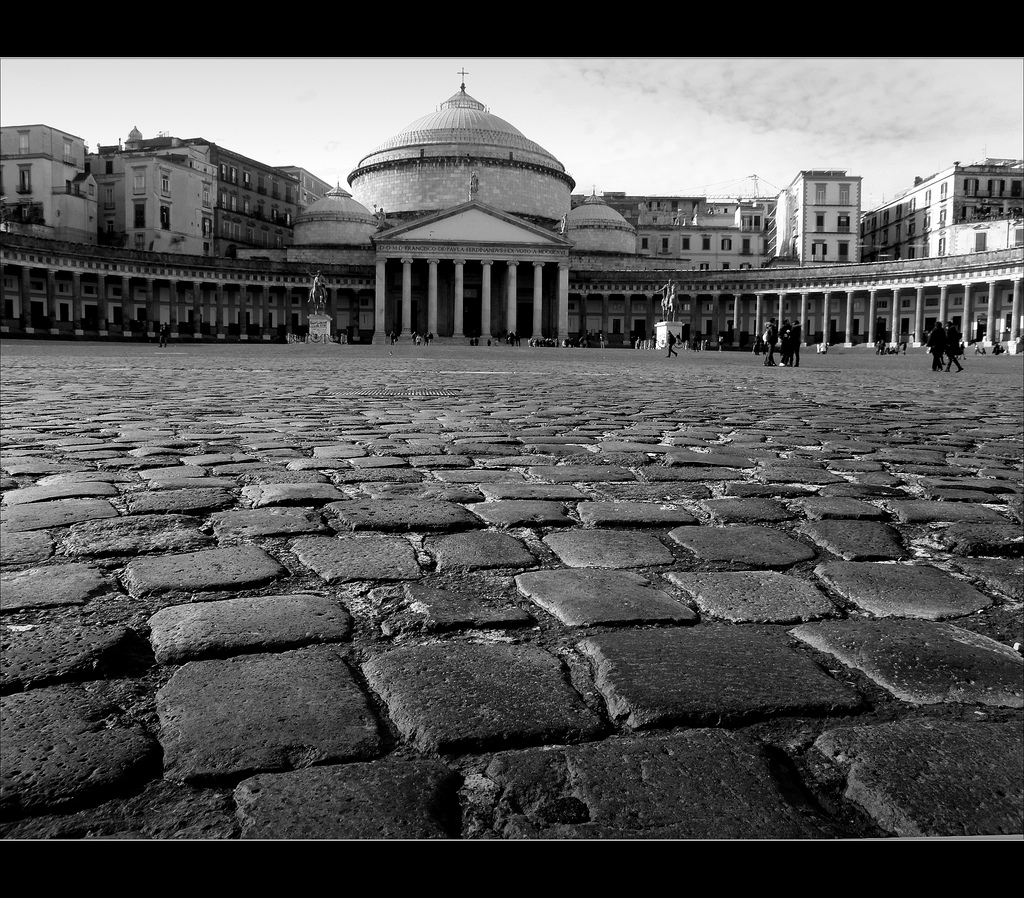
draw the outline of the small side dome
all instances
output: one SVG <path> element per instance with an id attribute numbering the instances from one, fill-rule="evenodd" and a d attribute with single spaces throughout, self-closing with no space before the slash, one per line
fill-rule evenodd
<path id="1" fill-rule="evenodd" d="M 136 125 L 130 132 L 127 138 L 132 141 L 136 141 L 141 140 L 143 136 L 139 130 Z"/>
<path id="2" fill-rule="evenodd" d="M 608 252 L 636 254 L 636 230 L 620 214 L 605 203 L 603 199 L 594 194 L 566 214 L 566 236 L 574 243 L 577 250 L 600 252 Z"/>
<path id="3" fill-rule="evenodd" d="M 294 220 L 293 241 L 295 245 L 368 245 L 377 225 L 377 218 L 349 193 L 338 186 L 310 205 Z"/>

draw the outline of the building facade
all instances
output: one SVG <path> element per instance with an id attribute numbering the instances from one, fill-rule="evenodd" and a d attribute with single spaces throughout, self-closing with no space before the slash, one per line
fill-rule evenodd
<path id="1" fill-rule="evenodd" d="M 894 199 L 862 215 L 860 222 L 860 235 L 864 261 L 883 261 L 922 258 L 1017 246 L 1024 223 L 1024 160 L 988 159 L 982 162 L 965 165 L 955 161 L 948 169 L 915 180 L 914 186 L 902 192 Z"/>
<path id="2" fill-rule="evenodd" d="M 781 264 L 810 265 L 856 263 L 861 259 L 857 226 L 861 217 L 861 178 L 843 170 L 802 170 L 789 186 L 779 193 L 770 235 L 772 257 Z"/>
<path id="3" fill-rule="evenodd" d="M 83 243 L 95 243 L 97 239 L 97 185 L 86 169 L 86 147 L 83 139 L 47 125 L 32 125 L 0 128 L 0 194 L 3 198 L 3 220 L 5 229 L 17 228 L 24 233 Z"/>

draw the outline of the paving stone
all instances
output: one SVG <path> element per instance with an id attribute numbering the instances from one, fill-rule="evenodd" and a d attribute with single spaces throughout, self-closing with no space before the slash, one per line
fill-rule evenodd
<path id="1" fill-rule="evenodd" d="M 1020 723 L 966 723 L 942 720 L 909 720 L 870 726 L 845 727 L 828 730 L 815 741 L 815 748 L 844 771 L 846 778 L 846 798 L 863 809 L 880 827 L 898 837 L 929 837 L 1018 836 L 1024 829 L 1024 790 L 1021 773 L 1024 768 L 1024 753 Z"/>
<path id="2" fill-rule="evenodd" d="M 533 645 L 455 643 L 400 647 L 376 656 L 362 665 L 368 684 L 386 703 L 393 723 L 404 738 L 423 751 L 454 753 L 536 744 L 573 742 L 598 736 L 604 730 L 600 719 L 588 710 L 576 692 L 568 686 L 558 659 Z"/>
<path id="3" fill-rule="evenodd" d="M 432 475 L 444 483 L 472 484 L 512 483 L 524 481 L 523 475 L 519 472 L 506 470 L 487 470 L 478 468 L 459 470 L 432 470 Z"/>
<path id="4" fill-rule="evenodd" d="M 590 527 L 614 527 L 618 526 L 649 527 L 673 527 L 699 523 L 697 518 L 683 507 L 669 503 L 613 501 L 588 501 L 578 503 L 577 509 L 581 522 Z"/>
<path id="5" fill-rule="evenodd" d="M 938 620 L 970 614 L 992 605 L 993 601 L 969 585 L 937 568 L 924 564 L 894 564 L 844 561 L 820 564 L 815 568 L 814 575 L 847 601 L 878 617 L 908 617 Z"/>
<path id="6" fill-rule="evenodd" d="M 252 457 L 242 453 L 218 453 L 214 452 L 188 456 L 184 456 L 179 459 L 182 465 L 208 467 L 236 462 L 243 462 L 256 461 Z"/>
<path id="7" fill-rule="evenodd" d="M 196 514 L 219 510 L 234 504 L 234 497 L 228 489 L 204 487 L 197 488 L 157 490 L 126 495 L 126 503 L 130 514 Z"/>
<path id="8" fill-rule="evenodd" d="M 844 664 L 860 670 L 899 699 L 917 704 L 962 703 L 1018 708 L 1024 707 L 1024 658 L 1008 646 L 951 624 L 926 621 L 871 621 L 859 620 L 801 625 L 791 631 L 793 635 L 817 649 L 832 655 Z"/>
<path id="9" fill-rule="evenodd" d="M 246 653 L 293 648 L 311 644 L 347 640 L 351 631 L 351 619 L 347 611 L 336 602 L 321 596 L 302 594 L 256 596 L 174 606 L 162 609 L 150 618 L 150 638 L 156 660 L 163 664 L 180 664 L 187 661 Z"/>
<path id="10" fill-rule="evenodd" d="M 203 591 L 250 588 L 266 584 L 287 574 L 286 569 L 271 556 L 259 548 L 243 545 L 227 548 L 222 548 L 135 559 L 124 568 L 123 578 L 132 596 L 139 596 L 176 591 Z"/>
<path id="11" fill-rule="evenodd" d="M 378 755 L 381 745 L 379 726 L 345 662 L 342 654 L 335 646 L 323 645 L 272 654 L 245 655 L 223 660 L 192 661 L 179 668 L 156 696 L 165 777 L 175 781 L 217 781 L 271 771 L 296 769 L 315 765 L 369 759 Z"/>
<path id="12" fill-rule="evenodd" d="M 457 790 L 462 777 L 439 762 L 427 760 L 383 760 L 374 762 L 318 767 L 280 774 L 263 774 L 244 780 L 235 788 L 234 797 L 243 839 L 323 839 L 346 840 L 369 839 L 407 840 L 458 837 L 460 817 Z"/>
<path id="13" fill-rule="evenodd" d="M 107 591 L 113 586 L 100 570 L 85 563 L 69 563 L 38 567 L 0 575 L 0 610 L 7 612 L 24 609 L 54 607 L 84 604 L 92 597 Z"/>
<path id="14" fill-rule="evenodd" d="M 798 503 L 808 519 L 813 520 L 828 520 L 832 519 L 849 520 L 866 520 L 883 521 L 889 518 L 888 512 L 866 501 L 852 498 L 834 497 L 799 498 Z"/>
<path id="15" fill-rule="evenodd" d="M 130 629 L 118 626 L 112 627 L 78 626 L 71 628 L 55 624 L 35 624 L 4 628 L 0 635 L 2 650 L 0 657 L 0 691 L 7 693 L 68 681 L 98 679 L 139 666 L 144 656 L 142 640 Z"/>
<path id="16" fill-rule="evenodd" d="M 450 485 L 426 481 L 421 481 L 416 483 L 400 484 L 368 482 L 359 485 L 359 490 L 369 498 L 388 500 L 398 498 L 451 502 L 465 504 L 483 501 L 485 495 L 474 485 Z"/>
<path id="17" fill-rule="evenodd" d="M 646 481 L 659 483 L 666 482 L 690 482 L 699 483 L 728 481 L 740 479 L 745 475 L 735 469 L 723 467 L 690 466 L 684 467 L 665 467 L 658 465 L 653 465 L 642 468 L 641 477 Z"/>
<path id="18" fill-rule="evenodd" d="M 528 567 L 536 564 L 536 559 L 523 543 L 510 534 L 490 531 L 479 531 L 429 538 L 424 547 L 435 557 L 439 571 L 467 570 Z"/>
<path id="19" fill-rule="evenodd" d="M 606 633 L 580 642 L 579 649 L 591 659 L 595 682 L 605 700 L 611 719 L 634 730 L 677 726 L 740 725 L 780 715 L 820 715 L 855 712 L 862 706 L 859 694 L 826 676 L 811 660 L 788 647 L 780 634 L 739 627 L 720 628 L 701 625 L 694 627 Z"/>
<path id="20" fill-rule="evenodd" d="M 761 470 L 760 475 L 766 483 L 791 483 L 820 485 L 844 483 L 845 479 L 840 475 L 823 469 L 812 467 L 798 467 L 786 465 L 778 468 Z"/>
<path id="21" fill-rule="evenodd" d="M 994 589 L 1013 599 L 1019 600 L 1024 599 L 1024 560 L 1018 559 L 982 558 L 962 558 L 955 561 L 956 568 L 964 574 L 983 583 L 987 588 Z"/>
<path id="22" fill-rule="evenodd" d="M 724 524 L 745 524 L 761 522 L 777 522 L 793 520 L 795 516 L 788 507 L 771 498 L 726 498 L 707 501 L 702 503 L 717 521 Z"/>
<path id="23" fill-rule="evenodd" d="M 635 474 L 627 468 L 614 465 L 586 465 L 568 464 L 566 465 L 533 466 L 528 469 L 529 475 L 544 481 L 555 483 L 581 483 L 627 481 L 636 480 Z"/>
<path id="24" fill-rule="evenodd" d="M 108 482 L 97 481 L 93 482 L 83 482 L 27 487 L 4 491 L 2 499 L 5 506 L 15 506 L 30 503 L 51 501 L 56 499 L 115 496 L 119 495 L 117 488 Z"/>
<path id="25" fill-rule="evenodd" d="M 827 485 L 820 488 L 819 496 L 823 498 L 846 498 L 870 500 L 877 499 L 894 499 L 901 500 L 907 496 L 907 491 L 899 487 L 847 482 L 840 484 Z"/>
<path id="26" fill-rule="evenodd" d="M 747 454 L 722 451 L 712 447 L 711 452 L 700 452 L 689 450 L 681 450 L 671 451 L 665 456 L 664 463 L 670 466 L 693 466 L 735 468 L 752 468 L 756 466 L 757 462 Z"/>
<path id="27" fill-rule="evenodd" d="M 479 519 L 459 504 L 435 499 L 394 498 L 381 500 L 348 500 L 332 502 L 324 508 L 333 529 L 340 531 L 356 531 L 369 530 L 389 532 L 446 532 L 472 529 L 484 526 Z"/>
<path id="28" fill-rule="evenodd" d="M 653 535 L 631 531 L 613 530 L 573 530 L 548 535 L 543 540 L 565 564 L 575 567 L 628 568 L 668 564 L 674 560 L 671 551 Z"/>
<path id="29" fill-rule="evenodd" d="M 332 537 L 302 537 L 292 542 L 292 549 L 301 563 L 312 570 L 328 583 L 335 583 L 365 580 L 399 580 L 418 579 L 422 574 L 412 545 L 402 537 L 344 536 Z"/>
<path id="30" fill-rule="evenodd" d="M 118 512 L 110 502 L 105 499 L 90 499 L 63 499 L 32 503 L 0 509 L 0 523 L 8 532 L 20 532 L 61 527 L 84 521 L 117 516 Z"/>
<path id="31" fill-rule="evenodd" d="M 10 459 L 3 462 L 0 468 L 10 475 L 15 476 L 25 475 L 30 476 L 51 475 L 61 473 L 69 473 L 81 470 L 80 466 L 75 464 L 58 462 L 45 459 L 24 458 L 20 459 Z"/>
<path id="32" fill-rule="evenodd" d="M 254 508 L 285 505 L 317 506 L 345 498 L 344 493 L 332 484 L 310 483 L 265 483 L 263 484 L 246 486 L 241 490 L 242 498 Z"/>
<path id="33" fill-rule="evenodd" d="M 420 584 L 407 583 L 403 585 L 404 593 L 402 608 L 381 625 L 382 631 L 387 637 L 409 632 L 435 633 L 471 629 L 511 629 L 531 625 L 535 622 L 527 613 L 511 605 L 493 607 L 480 596 L 466 592 L 424 586 Z"/>
<path id="34" fill-rule="evenodd" d="M 141 784 L 159 773 L 159 748 L 140 726 L 126 722 L 117 706 L 100 695 L 91 694 L 81 687 L 67 685 L 33 690 L 0 698 L 0 714 L 3 720 L 3 751 L 0 755 L 0 815 L 6 818 L 49 810 L 65 810 L 106 799 Z"/>
<path id="35" fill-rule="evenodd" d="M 830 831 L 783 791 L 763 745 L 742 734 L 720 730 L 698 729 L 668 736 L 606 740 L 596 744 L 502 752 L 491 757 L 484 773 L 500 795 L 504 836 L 523 838 L 572 839 L 739 839 L 828 837 Z"/>
<path id="36" fill-rule="evenodd" d="M 250 509 L 234 509 L 213 514 L 210 519 L 216 533 L 221 537 L 255 538 L 293 535 L 303 533 L 325 533 L 329 531 L 318 512 L 311 509 L 286 507 Z"/>
<path id="37" fill-rule="evenodd" d="M 831 553 L 849 561 L 895 560 L 907 557 L 908 553 L 902 545 L 897 531 L 882 522 L 857 520 L 822 520 L 805 525 L 800 529 L 818 545 Z"/>
<path id="38" fill-rule="evenodd" d="M 185 515 L 133 515 L 74 524 L 68 531 L 63 541 L 64 551 L 73 556 L 95 557 L 189 551 L 209 546 L 214 540 L 199 529 L 196 519 Z"/>
<path id="39" fill-rule="evenodd" d="M 480 483 L 480 491 L 488 500 L 529 500 L 563 502 L 569 502 L 589 498 L 588 494 L 569 484 L 549 484 L 517 482 Z"/>
<path id="40" fill-rule="evenodd" d="M 771 571 L 752 571 L 748 572 L 711 572 L 691 573 L 671 572 L 666 575 L 668 580 L 681 590 L 706 614 L 738 623 L 786 623 L 813 620 L 836 616 L 837 607 L 813 584 L 799 578 Z"/>
<path id="41" fill-rule="evenodd" d="M 564 506 L 559 502 L 540 500 L 496 500 L 491 502 L 476 503 L 469 506 L 469 511 L 488 524 L 501 527 L 566 527 L 577 523 L 565 513 Z"/>
<path id="42" fill-rule="evenodd" d="M 46 560 L 53 554 L 53 541 L 48 532 L 39 530 L 21 531 L 10 531 L 5 527 L 0 528 L 0 563 L 5 567 L 38 563 Z"/>
<path id="43" fill-rule="evenodd" d="M 1015 526 L 1008 523 L 980 523 L 965 522 L 953 524 L 935 534 L 936 540 L 946 549 L 956 555 L 963 556 L 990 556 L 1019 557 L 1024 555 L 1024 534 L 1019 526 Z"/>
<path id="44" fill-rule="evenodd" d="M 960 522 L 999 523 L 1005 524 L 1008 520 L 998 512 L 985 506 L 956 502 L 944 502 L 922 499 L 924 500 L 892 500 L 887 503 L 900 522 L 907 523 Z"/>
<path id="45" fill-rule="evenodd" d="M 794 499 L 803 499 L 813 494 L 814 486 L 804 486 L 789 484 L 770 484 L 739 482 L 731 482 L 724 485 L 724 492 L 726 496 L 734 496 L 739 498 Z"/>
<path id="46" fill-rule="evenodd" d="M 661 623 L 697 623 L 696 614 L 665 591 L 653 587 L 647 579 L 632 572 L 561 569 L 525 573 L 516 576 L 515 580 L 520 593 L 568 626 L 586 626 L 606 624 Z"/>
<path id="47" fill-rule="evenodd" d="M 690 551 L 701 561 L 732 564 L 755 569 L 768 569 L 785 568 L 815 557 L 815 552 L 809 547 L 784 533 L 765 527 L 754 525 L 730 525 L 719 527 L 681 527 L 668 532 L 671 538 Z"/>
<path id="48" fill-rule="evenodd" d="M 323 459 L 354 458 L 366 456 L 366 451 L 361 447 L 352 443 L 334 443 L 326 445 L 316 445 L 312 447 L 312 454 L 314 459 Z"/>

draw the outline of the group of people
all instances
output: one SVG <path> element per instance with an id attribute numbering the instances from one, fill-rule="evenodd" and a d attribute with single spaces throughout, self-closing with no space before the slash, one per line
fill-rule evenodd
<path id="1" fill-rule="evenodd" d="M 761 336 L 761 346 L 755 342 L 754 353 L 758 354 L 761 347 L 766 354 L 764 366 L 778 366 L 799 367 L 800 359 L 800 346 L 802 334 L 800 322 L 784 319 L 780 327 L 777 323 L 773 317 L 766 326 Z M 775 353 L 777 347 L 779 352 L 779 361 L 775 362 Z"/>
<path id="2" fill-rule="evenodd" d="M 425 334 L 414 332 L 410 335 L 410 339 L 416 346 L 423 345 L 429 346 L 434 338 L 433 334 L 429 332 Z M 387 336 L 391 345 L 395 345 L 398 341 L 400 336 L 397 331 L 393 331 Z"/>
<path id="3" fill-rule="evenodd" d="M 961 335 L 953 321 L 949 321 L 944 326 L 942 321 L 936 321 L 928 336 L 927 344 L 928 350 L 932 356 L 932 371 L 944 371 L 949 372 L 955 363 L 958 373 L 964 369 L 959 359 L 964 356 L 965 350 Z M 943 363 L 945 358 L 948 362 L 943 370 Z"/>

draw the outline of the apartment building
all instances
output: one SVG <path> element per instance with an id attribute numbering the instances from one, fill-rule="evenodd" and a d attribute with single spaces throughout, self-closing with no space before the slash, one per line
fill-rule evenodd
<path id="1" fill-rule="evenodd" d="M 334 186 L 301 167 L 297 166 L 282 166 L 278 169 L 285 174 L 294 176 L 297 180 L 297 198 L 298 214 L 302 213 L 308 207 L 318 200 L 324 197 Z"/>
<path id="2" fill-rule="evenodd" d="M 770 232 L 770 253 L 775 263 L 800 265 L 850 263 L 861 261 L 857 225 L 861 218 L 861 177 L 851 175 L 845 170 L 810 169 L 799 172 L 789 186 L 780 192 Z"/>
<path id="3" fill-rule="evenodd" d="M 4 229 L 46 238 L 96 244 L 97 214 L 97 185 L 86 169 L 86 146 L 82 138 L 44 124 L 0 127 L 0 195 L 2 199 Z"/>
<path id="4" fill-rule="evenodd" d="M 767 229 L 774 213 L 775 198 L 749 198 L 694 196 L 642 196 L 606 191 L 601 198 L 637 230 L 636 255 L 675 261 L 682 269 L 707 271 L 761 268 L 768 259 Z M 586 198 L 574 195 L 573 207 Z"/>
<path id="5" fill-rule="evenodd" d="M 1024 160 L 990 159 L 966 165 L 956 161 L 948 168 L 925 177 L 915 177 L 914 185 L 884 204 L 863 214 L 860 221 L 862 256 L 865 261 L 889 261 L 932 257 L 1021 246 L 1024 211 Z"/>

